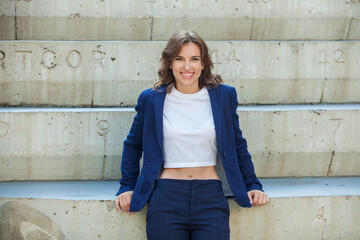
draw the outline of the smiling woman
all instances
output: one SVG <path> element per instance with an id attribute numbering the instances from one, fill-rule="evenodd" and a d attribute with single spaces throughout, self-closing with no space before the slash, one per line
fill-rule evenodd
<path id="1" fill-rule="evenodd" d="M 175 84 L 175 80 L 180 78 L 175 75 L 178 72 L 174 72 L 175 65 L 178 67 L 184 66 L 187 62 L 187 68 L 191 67 L 195 65 L 197 66 L 201 65 L 200 75 L 195 77 L 196 76 L 190 78 L 198 81 L 199 90 L 203 87 L 213 86 L 215 87 L 222 83 L 222 79 L 220 75 L 214 74 L 211 72 L 213 65 L 208 47 L 202 38 L 196 33 L 192 31 L 179 31 L 170 37 L 166 46 L 162 53 L 161 61 L 161 66 L 158 72 L 159 80 L 154 84 L 154 89 L 158 89 L 158 87 L 167 85 L 166 91 L 169 93 Z M 187 69 L 182 69 L 186 72 L 180 77 L 185 77 Z"/>
<path id="2" fill-rule="evenodd" d="M 129 214 L 135 211 L 139 211 L 148 203 L 146 222 L 147 237 L 151 240 L 185 240 L 189 239 L 226 240 L 230 239 L 229 217 L 230 211 L 226 196 L 233 196 L 240 206 L 247 207 L 266 204 L 268 200 L 267 194 L 263 192 L 261 184 L 256 176 L 246 142 L 239 127 L 239 121 L 236 109 L 238 105 L 235 88 L 222 84 L 221 76 L 211 73 L 213 66 L 208 48 L 202 38 L 192 31 L 179 31 L 171 37 L 162 53 L 161 66 L 158 72 L 159 78 L 152 89 L 148 89 L 142 92 L 135 108 L 137 112 L 123 148 L 120 185 L 115 204 L 119 212 L 123 210 Z M 140 176 L 139 161 L 143 154 L 143 165 Z M 225 194 L 225 188 L 229 191 Z"/>
<path id="3" fill-rule="evenodd" d="M 188 43 L 183 45 L 179 54 L 174 60 L 170 67 L 175 78 L 176 84 L 176 89 L 181 92 L 188 94 L 194 93 L 199 91 L 200 89 L 198 81 L 200 76 L 203 69 L 203 64 L 201 60 L 201 55 L 199 47 L 193 43 Z"/>

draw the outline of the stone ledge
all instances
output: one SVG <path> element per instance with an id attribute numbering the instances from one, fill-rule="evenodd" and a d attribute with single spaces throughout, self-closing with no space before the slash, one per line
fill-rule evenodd
<path id="1" fill-rule="evenodd" d="M 107 107 L 134 106 L 138 96 L 142 90 L 152 87 L 158 78 L 159 58 L 166 42 L 106 41 L 97 42 L 41 41 L 0 41 L 0 87 L 2 91 L 0 95 L 0 106 L 83 107 Z M 241 105 L 266 104 L 295 104 L 360 103 L 360 56 L 360 41 L 348 41 L 344 42 L 332 41 L 298 42 L 226 41 L 208 41 L 215 68 L 213 72 L 221 75 L 225 83 L 234 86 L 238 93 L 238 100 Z"/>
<path id="2" fill-rule="evenodd" d="M 71 200 L 75 201 L 86 200 L 114 200 L 115 194 L 120 186 L 117 181 L 36 181 L 18 182 L 0 182 L 0 198 L 9 198 L 52 199 Z M 343 196 L 360 196 L 360 177 L 330 177 L 322 178 L 260 178 L 264 191 L 268 194 L 270 198 L 314 197 Z"/>
<path id="3" fill-rule="evenodd" d="M 262 179 L 265 188 L 271 197 L 269 204 L 262 206 L 245 209 L 238 206 L 233 199 L 229 199 L 231 239 L 235 240 L 242 239 L 266 239 L 270 240 L 307 239 L 326 239 L 330 240 L 349 239 L 360 239 L 360 214 L 359 178 L 310 178 L 306 179 Z M 132 216 L 118 212 L 114 206 L 114 194 L 118 187 L 118 182 L 97 182 L 96 184 L 84 182 L 30 183 L 5 183 L 8 187 L 13 186 L 19 198 L 5 197 L 4 192 L 12 192 L 11 188 L 6 191 L 0 183 L 0 209 L 5 202 L 14 202 L 27 205 L 48 216 L 62 231 L 67 239 L 114 239 L 121 236 L 121 240 L 146 239 L 145 226 L 146 208 Z M 34 184 L 38 184 L 39 194 L 46 195 L 47 188 L 53 186 L 52 191 L 59 190 L 52 195 L 62 195 L 61 199 L 37 199 L 35 194 L 29 194 L 22 190 Z M 77 200 L 65 200 L 63 192 L 73 187 L 76 191 L 71 191 L 70 195 L 76 194 L 80 195 L 87 194 L 93 196 L 68 196 L 69 199 L 79 199 Z M 64 184 L 68 187 L 55 187 L 51 184 L 60 186 Z M 25 198 L 32 195 L 36 198 Z M 94 190 L 99 190 L 99 196 Z M 339 194 L 333 194 L 333 190 Z M 104 200 L 93 200 L 101 198 Z"/>
<path id="4" fill-rule="evenodd" d="M 120 178 L 120 167 L 123 142 L 130 128 L 135 112 L 133 108 L 89 108 L 85 109 L 67 108 L 49 108 L 45 109 L 33 108 L 20 109 L 6 108 L 0 108 L 0 143 L 2 147 L 0 159 L 0 181 L 23 180 L 89 180 L 116 179 Z M 289 106 L 265 106 L 239 107 L 240 125 L 249 147 L 258 177 L 288 177 L 359 176 L 360 170 L 360 146 L 357 141 L 360 134 L 360 105 L 317 105 L 300 106 L 293 105 Z"/>
<path id="5" fill-rule="evenodd" d="M 279 1 L 268 0 L 228 1 L 207 1 L 195 2 L 190 0 L 182 1 L 172 0 L 168 1 L 154 0 L 149 1 L 135 0 L 125 0 L 120 2 L 116 0 L 99 1 L 69 0 L 61 2 L 55 0 L 17 1 L 7 1 L 0 6 L 6 10 L 1 11 L 0 21 L 4 25 L 16 26 L 1 33 L 0 39 L 74 40 L 166 40 L 175 30 L 186 29 L 192 29 L 198 31 L 205 39 L 212 40 L 336 40 L 360 39 L 358 28 L 360 5 L 356 0 L 322 0 L 318 1 L 304 0 L 297 2 L 283 0 Z"/>

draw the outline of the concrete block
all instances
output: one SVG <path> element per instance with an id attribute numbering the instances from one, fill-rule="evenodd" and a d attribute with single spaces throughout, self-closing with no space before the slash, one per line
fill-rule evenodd
<path id="1" fill-rule="evenodd" d="M 0 4 L 0 39 L 3 40 L 12 40 L 16 39 L 16 31 L 15 10 L 15 1 L 1 1 Z"/>
<path id="2" fill-rule="evenodd" d="M 127 135 L 135 113 L 133 109 L 123 108 L 97 109 L 17 109 L 3 108 L 0 112 L 0 145 L 4 147 L 0 151 L 0 181 L 23 180 L 83 180 L 116 179 L 120 178 L 120 166 L 123 141 Z M 282 108 L 278 106 L 260 106 L 239 108 L 240 124 L 252 155 L 258 177 L 294 177 L 317 176 L 359 176 L 360 170 L 360 146 L 357 141 L 360 131 L 360 105 L 342 106 L 290 106 Z"/>
<path id="3" fill-rule="evenodd" d="M 190 28 L 198 31 L 206 40 L 346 40 L 350 38 L 349 29 L 352 19 L 359 19 L 357 12 L 360 7 L 357 1 L 349 0 L 340 1 L 336 0 L 329 0 L 313 1 L 309 0 L 297 1 L 250 0 L 246 1 L 215 1 L 209 0 L 200 2 L 172 0 L 168 1 L 160 0 L 143 1 L 139 0 L 125 0 L 120 2 L 115 0 L 99 1 L 93 0 L 87 1 L 83 0 L 67 1 L 45 0 L 31 1 L 16 1 L 16 34 L 19 39 L 32 40 L 167 40 L 171 34 L 177 30 Z M 351 31 L 351 39 L 360 39 L 360 35 L 355 31 Z"/>
<path id="4" fill-rule="evenodd" d="M 348 39 L 351 40 L 355 40 L 359 39 L 360 33 L 360 20 L 358 16 L 360 16 L 360 2 L 355 0 L 347 0 L 347 4 L 351 5 L 353 9 L 352 8 L 353 14 L 352 12 L 353 17 L 351 21 L 349 31 L 349 35 Z"/>
<path id="5" fill-rule="evenodd" d="M 359 162 L 360 157 L 359 146 L 356 140 L 357 136 L 351 134 L 360 134 L 360 129 L 358 125 L 360 118 L 359 104 L 353 110 L 342 105 L 332 106 L 328 105 L 320 106 L 288 106 L 283 108 L 278 106 L 248 107 L 243 107 L 239 108 L 240 123 L 244 135 L 248 141 L 249 150 L 252 155 L 256 171 L 262 177 L 284 177 L 323 176 L 352 176 L 359 175 L 360 171 Z"/>
<path id="6" fill-rule="evenodd" d="M 40 42 L 2 41 L 0 45 L 0 105 L 7 106 L 128 106 L 134 106 L 138 96 L 143 89 L 152 87 L 157 79 L 158 61 L 166 42 Z M 218 41 L 208 42 L 211 51 L 216 73 L 222 75 L 224 82 L 237 88 L 239 104 L 285 104 L 308 103 L 360 103 L 360 60 L 358 53 L 360 49 L 360 42 L 302 42 Z"/>
<path id="7" fill-rule="evenodd" d="M 264 206 L 258 206 L 247 209 L 239 207 L 233 199 L 228 199 L 230 207 L 230 221 L 231 239 L 267 239 L 271 240 L 294 239 L 359 239 L 360 216 L 358 212 L 360 211 L 359 178 L 330 178 L 316 179 L 274 179 L 270 181 L 263 179 L 264 187 L 270 197 L 270 203 Z M 13 182 L 5 183 L 10 191 L 4 189 L 3 183 L 0 183 L 0 206 L 12 201 L 34 208 L 46 215 L 62 229 L 66 239 L 111 239 L 115 237 L 127 240 L 140 239 L 146 239 L 146 217 L 147 207 L 131 216 L 117 211 L 114 205 L 114 195 L 119 184 L 115 182 L 89 183 L 85 182 L 65 182 L 66 188 L 60 186 L 64 183 L 59 182 L 51 184 L 47 183 L 21 183 Z M 46 194 L 46 188 L 37 187 L 46 184 L 52 197 L 41 198 L 35 194 Z M 24 193 L 23 189 L 33 189 L 33 194 Z M 338 194 L 333 194 L 328 188 L 338 191 Z M 100 192 L 101 197 L 99 200 L 97 192 Z M 9 197 L 7 193 L 11 193 L 14 197 Z M 348 189 L 343 191 L 343 187 Z M 16 197 L 14 193 L 20 197 Z"/>
<path id="8" fill-rule="evenodd" d="M 177 30 L 188 30 L 190 29 L 195 31 L 202 37 L 207 40 L 250 40 L 252 31 L 252 23 L 254 20 L 248 17 L 244 16 L 237 18 L 233 18 L 224 16 L 219 18 L 213 18 L 209 16 L 202 18 L 199 17 L 189 18 L 186 17 L 182 19 L 176 18 L 154 18 L 152 40 L 166 40 Z"/>
<path id="9" fill-rule="evenodd" d="M 50 239 L 59 240 L 65 240 L 65 237 L 60 228 L 47 216 L 41 212 L 27 205 L 19 203 L 15 201 L 9 201 L 1 205 L 0 214 L 0 230 L 0 239 L 25 240 L 29 239 L 46 240 Z"/>
<path id="10" fill-rule="evenodd" d="M 89 110 L 69 109 L 64 111 L 60 109 L 53 111 L 39 109 L 35 112 L 17 111 L 19 112 L 2 112 L 0 123 L 0 141 L 7 146 L 1 149 L 0 158 L 0 180 L 19 180 L 64 180 L 79 179 L 83 180 L 94 179 L 117 179 L 119 175 L 123 137 L 129 132 L 128 128 L 133 116 L 133 112 L 120 109 L 98 110 Z"/>
<path id="11" fill-rule="evenodd" d="M 351 26 L 349 32 L 349 40 L 357 40 L 360 35 L 360 19 L 353 19 L 351 23 Z M 359 13 L 360 15 L 360 10 Z"/>
<path id="12" fill-rule="evenodd" d="M 119 106 L 133 105 L 136 101 L 137 97 L 143 89 L 153 86 L 158 68 L 158 61 L 155 57 L 159 57 L 164 43 L 155 43 L 150 46 L 141 42 L 60 42 L 20 42 L 2 42 L 0 49 L 3 53 L 0 71 L 1 102 L 5 105 L 26 106 L 30 105 L 47 106 Z M 143 55 L 148 52 L 147 57 Z"/>

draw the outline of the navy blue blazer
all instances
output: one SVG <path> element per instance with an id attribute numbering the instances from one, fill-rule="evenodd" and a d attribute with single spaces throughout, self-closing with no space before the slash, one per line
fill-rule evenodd
<path id="1" fill-rule="evenodd" d="M 126 191 L 134 191 L 130 206 L 130 212 L 140 211 L 146 204 L 154 187 L 155 179 L 159 177 L 163 168 L 163 109 L 167 86 L 163 86 L 157 91 L 150 89 L 143 91 L 140 95 L 135 109 L 137 113 L 134 119 L 129 133 L 124 143 L 121 168 L 122 176 L 120 180 L 120 188 L 116 195 Z M 222 84 L 217 87 L 208 88 L 214 120 L 219 156 L 217 160 L 216 167 L 219 177 L 222 182 L 224 192 L 226 196 L 234 196 L 236 202 L 243 207 L 252 207 L 246 192 L 256 189 L 262 191 L 262 186 L 256 176 L 250 154 L 247 149 L 247 143 L 239 127 L 239 120 L 236 111 L 238 104 L 236 91 L 233 87 Z M 140 173 L 140 160 L 143 153 L 143 165 Z"/>

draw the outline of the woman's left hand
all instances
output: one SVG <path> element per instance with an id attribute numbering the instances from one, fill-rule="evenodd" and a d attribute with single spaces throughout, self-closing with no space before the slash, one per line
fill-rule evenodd
<path id="1" fill-rule="evenodd" d="M 269 201 L 268 195 L 266 193 L 259 190 L 250 190 L 252 191 L 248 191 L 249 201 L 250 199 L 251 204 L 256 206 L 257 205 L 264 205 L 268 203 Z"/>

